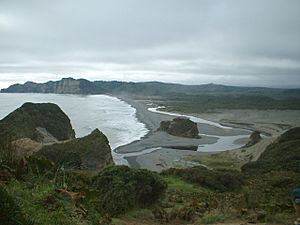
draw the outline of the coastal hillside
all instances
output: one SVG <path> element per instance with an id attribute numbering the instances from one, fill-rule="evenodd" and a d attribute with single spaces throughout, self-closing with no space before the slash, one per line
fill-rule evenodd
<path id="1" fill-rule="evenodd" d="M 25 84 L 15 84 L 5 89 L 2 89 L 1 92 L 6 93 L 46 93 L 69 94 L 119 94 L 150 96 L 162 96 L 169 97 L 179 95 L 179 96 L 190 95 L 194 96 L 201 95 L 242 95 L 267 96 L 277 98 L 281 98 L 300 97 L 300 89 L 281 89 L 257 87 L 243 87 L 219 85 L 215 84 L 193 85 L 187 85 L 158 82 L 138 82 L 106 81 L 96 81 L 92 82 L 84 79 L 63 78 L 62 80 L 43 83 L 26 82 Z"/>
<path id="2" fill-rule="evenodd" d="M 300 127 L 296 127 L 289 130 L 282 134 L 278 139 L 268 146 L 258 159 L 258 160 L 254 162 L 250 162 L 246 164 L 242 167 L 242 171 L 246 173 L 258 174 L 261 173 L 267 173 L 273 171 L 291 171 L 295 172 L 300 173 Z"/>
<path id="3" fill-rule="evenodd" d="M 26 163 L 11 163 L 0 154 L 0 217 L 6 224 L 15 224 L 20 220 L 22 225 L 49 224 L 69 225 L 73 224 L 110 225 L 138 224 L 143 225 L 166 224 L 191 224 L 195 225 L 206 224 L 218 224 L 222 221 L 224 225 L 239 224 L 288 224 L 293 222 L 293 211 L 290 195 L 291 190 L 296 187 L 300 172 L 294 168 L 298 152 L 293 150 L 298 146 L 300 128 L 294 128 L 281 135 L 276 142 L 268 146 L 265 152 L 256 163 L 251 164 L 252 171 L 240 170 L 231 167 L 215 168 L 208 168 L 202 165 L 185 168 L 172 168 L 159 174 L 145 169 L 133 169 L 126 166 L 120 166 L 110 165 L 110 157 L 104 157 L 100 160 L 108 160 L 106 165 L 102 167 L 96 167 L 98 162 L 95 155 L 91 155 L 86 152 L 88 146 L 99 146 L 101 141 L 107 144 L 107 139 L 100 131 L 96 130 L 86 137 L 44 146 L 39 153 L 25 158 Z M 261 161 L 268 164 L 272 169 L 261 171 L 262 165 Z M 6 150 L 7 146 L 0 146 L 1 151 Z M 272 165 L 268 163 L 272 159 Z"/>
<path id="4" fill-rule="evenodd" d="M 154 82 L 137 82 L 105 81 L 90 81 L 83 79 L 63 78 L 62 80 L 56 81 L 50 81 L 43 83 L 26 82 L 25 84 L 15 84 L 5 89 L 1 89 L 1 93 L 44 93 L 67 94 L 79 94 L 86 95 L 103 94 L 116 96 L 122 98 L 127 98 L 143 100 L 149 100 L 153 102 L 166 107 L 165 110 L 189 113 L 209 112 L 221 109 L 250 109 L 267 110 L 271 109 L 282 110 L 300 110 L 300 89 L 284 89 L 274 88 L 252 87 L 247 87 L 229 86 L 213 84 L 195 85 L 186 85 L 170 83 Z"/>

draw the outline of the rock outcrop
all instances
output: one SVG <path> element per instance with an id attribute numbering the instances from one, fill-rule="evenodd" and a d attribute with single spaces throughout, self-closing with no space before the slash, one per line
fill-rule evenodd
<path id="1" fill-rule="evenodd" d="M 254 145 L 258 143 L 262 138 L 259 131 L 253 131 L 250 136 L 249 139 L 248 143 L 243 147 L 249 147 Z"/>
<path id="2" fill-rule="evenodd" d="M 158 130 L 158 131 L 162 131 L 166 132 L 171 135 L 175 136 L 191 138 L 200 138 L 199 136 L 199 132 L 197 127 L 197 123 L 194 122 L 187 118 L 180 117 L 176 117 L 178 118 L 175 118 L 171 121 L 162 121 Z"/>
<path id="3" fill-rule="evenodd" d="M 100 169 L 113 163 L 110 146 L 107 137 L 97 129 L 87 136 L 82 138 L 75 138 L 75 133 L 71 125 L 70 120 L 66 114 L 56 105 L 51 103 L 41 103 L 37 104 L 31 103 L 26 103 L 0 121 L 0 148 L 4 148 L 4 151 L 10 151 L 15 156 L 16 160 L 33 155 L 33 154 L 42 155 L 51 160 L 59 166 L 64 166 L 65 168 L 88 169 Z"/>
<path id="4" fill-rule="evenodd" d="M 108 140 L 104 134 L 97 129 L 89 135 L 82 138 L 78 138 L 67 142 L 58 143 L 51 145 L 44 146 L 38 153 L 42 155 L 56 163 L 56 164 L 70 169 L 90 169 L 97 170 L 101 169 L 106 166 L 114 163 L 112 158 L 111 151 Z"/>
<path id="5" fill-rule="evenodd" d="M 49 103 L 28 103 L 30 102 L 24 104 L 19 108 L 14 111 L 0 121 L 0 137 L 2 141 L 14 141 L 23 138 L 28 138 L 32 140 L 37 142 L 44 143 L 56 141 L 62 141 L 71 139 L 75 137 L 75 133 L 71 125 L 70 120 L 66 114 L 55 104 Z"/>

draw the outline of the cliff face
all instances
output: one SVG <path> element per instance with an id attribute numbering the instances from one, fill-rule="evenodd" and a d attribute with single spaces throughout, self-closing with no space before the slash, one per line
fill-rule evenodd
<path id="1" fill-rule="evenodd" d="M 53 82 L 54 81 L 50 81 L 46 83 L 42 84 L 31 82 L 27 82 L 23 85 L 17 84 L 11 86 L 7 89 L 3 90 L 4 92 L 11 93 L 46 93 L 67 94 L 78 94 L 82 93 L 80 86 L 81 82 L 80 80 L 76 80 L 72 78 L 65 78 L 61 80 Z"/>
<path id="2" fill-rule="evenodd" d="M 159 131 L 163 131 L 175 136 L 185 137 L 192 138 L 199 138 L 199 132 L 197 126 L 197 124 L 190 120 L 186 118 L 176 117 L 178 118 L 175 118 L 171 121 L 162 121 L 158 130 Z"/>
<path id="3" fill-rule="evenodd" d="M 80 93 L 80 81 L 73 79 L 62 79 L 61 81 L 53 83 L 53 92 L 59 94 L 75 94 Z"/>
<path id="4" fill-rule="evenodd" d="M 38 153 L 42 155 L 56 163 L 58 165 L 71 169 L 87 169 L 98 170 L 108 165 L 114 164 L 112 159 L 111 150 L 108 140 L 104 134 L 97 129 L 89 135 L 82 138 L 75 139 L 68 142 L 54 144 L 49 146 L 44 146 Z"/>

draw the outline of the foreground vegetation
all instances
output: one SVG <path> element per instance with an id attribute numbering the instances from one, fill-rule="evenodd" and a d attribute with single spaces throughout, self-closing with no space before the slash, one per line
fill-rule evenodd
<path id="1" fill-rule="evenodd" d="M 251 222 L 274 222 L 287 224 L 292 222 L 294 218 L 290 194 L 293 188 L 297 187 L 300 174 L 295 165 L 299 165 L 300 161 L 298 154 L 300 128 L 295 128 L 282 135 L 274 144 L 269 146 L 256 164 L 251 163 L 242 168 L 242 171 L 223 168 L 209 169 L 199 166 L 191 168 L 169 169 L 160 174 L 146 170 L 132 169 L 126 166 L 109 166 L 99 172 L 79 170 L 67 170 L 57 166 L 52 162 L 41 156 L 31 156 L 19 161 L 15 162 L 9 145 L 1 146 L 0 151 L 0 218 L 1 224 L 11 225 L 20 224 L 26 225 L 43 224 L 60 224 L 64 225 L 79 224 L 96 225 L 113 224 L 117 225 L 138 224 L 207 224 L 234 219 Z M 262 165 L 261 160 L 267 163 Z"/>

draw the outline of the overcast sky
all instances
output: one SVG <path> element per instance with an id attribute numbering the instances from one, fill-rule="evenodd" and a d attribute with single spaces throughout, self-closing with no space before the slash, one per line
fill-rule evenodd
<path id="1" fill-rule="evenodd" d="M 22 83 L 29 80 L 39 82 L 59 79 L 63 77 L 85 78 L 92 80 L 160 81 L 190 84 L 217 83 L 224 84 L 250 86 L 300 87 L 300 0 L 294 0 L 185 0 L 38 0 L 0 0 L 0 89 L 14 83 Z"/>

